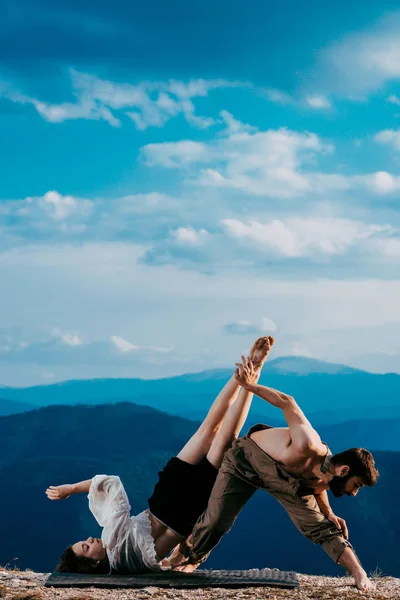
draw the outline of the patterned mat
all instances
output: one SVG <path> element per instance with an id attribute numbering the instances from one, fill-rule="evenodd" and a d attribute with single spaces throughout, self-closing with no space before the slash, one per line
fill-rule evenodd
<path id="1" fill-rule="evenodd" d="M 295 588 L 299 585 L 296 573 L 265 569 L 252 569 L 250 570 L 199 570 L 191 574 L 175 572 L 163 572 L 135 575 L 86 575 L 56 572 L 50 575 L 45 584 L 46 587 L 87 587 L 110 588 L 141 588 L 150 586 L 172 588 L 180 588 L 184 589 L 210 587 L 233 588 L 256 587 L 266 586 L 284 588 Z"/>

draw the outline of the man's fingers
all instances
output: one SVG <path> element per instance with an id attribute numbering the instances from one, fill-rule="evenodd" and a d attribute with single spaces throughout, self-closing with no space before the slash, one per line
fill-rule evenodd
<path id="1" fill-rule="evenodd" d="M 348 530 L 346 522 L 342 519 L 339 519 L 340 523 L 343 534 L 346 540 L 348 539 Z"/>
<path id="2" fill-rule="evenodd" d="M 346 540 L 348 539 L 348 530 L 346 522 L 342 519 L 337 517 L 330 519 L 337 529 L 341 530 Z"/>

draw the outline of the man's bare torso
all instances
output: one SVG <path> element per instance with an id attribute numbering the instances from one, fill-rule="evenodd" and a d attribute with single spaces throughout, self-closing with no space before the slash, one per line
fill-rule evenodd
<path id="1" fill-rule="evenodd" d="M 298 478 L 307 479 L 309 486 L 315 490 L 315 493 L 319 493 L 329 488 L 328 482 L 331 477 L 324 475 L 321 471 L 321 466 L 327 452 L 326 446 L 321 442 L 316 452 L 310 453 L 309 456 L 300 455 L 292 445 L 288 428 L 271 428 L 253 432 L 250 437 L 261 449 L 284 467 L 287 472 Z"/>

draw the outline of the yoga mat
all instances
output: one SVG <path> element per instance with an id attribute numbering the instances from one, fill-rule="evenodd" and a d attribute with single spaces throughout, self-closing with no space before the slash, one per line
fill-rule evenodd
<path id="1" fill-rule="evenodd" d="M 250 570 L 199 570 L 190 574 L 168 571 L 134 575 L 130 574 L 126 575 L 98 575 L 66 573 L 55 572 L 49 576 L 45 584 L 46 587 L 87 587 L 110 588 L 141 588 L 150 586 L 168 588 L 180 588 L 184 589 L 210 587 L 233 588 L 258 587 L 266 586 L 271 587 L 286 588 L 288 589 L 298 587 L 299 583 L 296 573 L 265 569 L 252 569 Z"/>

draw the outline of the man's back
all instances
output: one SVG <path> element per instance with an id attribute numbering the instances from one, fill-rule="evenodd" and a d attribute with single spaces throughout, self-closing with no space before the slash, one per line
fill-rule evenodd
<path id="1" fill-rule="evenodd" d="M 265 452 L 276 461 L 282 464 L 289 473 L 296 477 L 315 480 L 315 485 L 321 484 L 324 479 L 321 469 L 322 463 L 328 451 L 326 446 L 320 441 L 315 447 L 311 448 L 307 451 L 300 451 L 293 443 L 290 435 L 289 428 L 267 428 L 252 432 L 250 436 L 253 441 Z M 325 481 L 323 486 L 318 486 L 324 489 L 328 489 L 328 483 Z"/>

